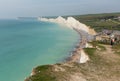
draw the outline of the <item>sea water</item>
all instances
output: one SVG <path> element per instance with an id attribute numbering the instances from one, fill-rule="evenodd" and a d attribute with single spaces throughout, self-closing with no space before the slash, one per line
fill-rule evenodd
<path id="1" fill-rule="evenodd" d="M 77 42 L 79 37 L 77 33 L 71 29 L 68 28 L 64 26 L 53 23 L 37 21 L 38 20 L 0 20 L 0 81 L 24 81 L 25 77 L 28 77 L 30 74 L 33 68 L 39 65 L 49 64 L 53 64 L 58 62 L 62 62 L 63 60 L 69 56 L 70 52 L 73 48 Z"/>

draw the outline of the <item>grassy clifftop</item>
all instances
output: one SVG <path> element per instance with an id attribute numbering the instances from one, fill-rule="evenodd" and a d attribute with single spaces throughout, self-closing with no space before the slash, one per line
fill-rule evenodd
<path id="1" fill-rule="evenodd" d="M 111 29 L 120 30 L 120 20 L 116 18 L 120 17 L 120 13 L 105 13 L 103 14 L 95 14 L 81 15 L 73 16 L 74 18 L 87 25 L 93 28 L 97 31 L 100 31 L 102 29 Z"/>
<path id="2" fill-rule="evenodd" d="M 91 44 L 95 47 L 93 48 L 86 48 L 84 49 L 87 54 L 89 55 L 90 59 L 90 61 L 86 63 L 82 64 L 76 63 L 60 63 L 52 65 L 45 65 L 36 67 L 33 71 L 34 75 L 31 76 L 27 79 L 24 81 L 120 81 L 120 54 L 117 54 L 115 50 L 109 45 L 106 45 L 100 44 L 97 42 L 91 42 Z M 118 46 L 117 48 L 119 48 Z"/>

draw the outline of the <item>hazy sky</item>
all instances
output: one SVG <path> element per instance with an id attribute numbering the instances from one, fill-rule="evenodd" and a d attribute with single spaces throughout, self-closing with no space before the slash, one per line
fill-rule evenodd
<path id="1" fill-rule="evenodd" d="M 46 16 L 67 15 L 82 14 L 99 13 L 117 12 L 120 12 L 120 0 L 0 0 L 0 18 L 14 18 L 20 16 Z"/>

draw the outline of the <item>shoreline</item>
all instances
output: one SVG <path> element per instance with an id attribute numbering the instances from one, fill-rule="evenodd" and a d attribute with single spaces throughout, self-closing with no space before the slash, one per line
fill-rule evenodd
<path id="1" fill-rule="evenodd" d="M 67 63 L 72 62 L 76 62 L 80 63 L 81 53 L 83 51 L 83 47 L 84 49 L 87 42 L 86 39 L 88 38 L 82 38 L 82 37 L 78 29 L 75 29 L 73 30 L 77 32 L 79 36 L 79 40 L 77 44 L 76 46 L 75 44 L 74 51 L 73 49 L 70 55 L 66 60 L 65 62 L 69 62 Z"/>
<path id="2" fill-rule="evenodd" d="M 84 49 L 87 42 L 85 38 L 84 40 L 81 36 L 80 32 L 78 31 L 76 30 L 78 29 L 74 29 L 74 31 L 76 31 L 79 35 L 79 39 L 77 45 L 75 45 L 74 50 L 71 51 L 70 56 L 69 56 L 62 61 L 57 63 L 74 63 L 72 62 L 81 63 L 87 63 L 85 62 L 89 61 L 89 56 L 88 59 L 83 60 L 83 58 L 81 62 L 80 61 L 82 56 L 82 52 L 85 52 L 83 51 L 83 47 Z M 32 76 L 36 74 L 35 69 L 37 67 L 33 68 L 31 73 L 29 77 Z M 28 77 L 26 78 L 25 79 L 24 81 L 27 81 Z M 47 64 L 50 65 L 55 65 L 53 64 Z M 86 53 L 84 53 L 84 54 L 85 54 Z M 55 64 L 56 64 L 56 63 L 55 62 Z"/>
<path id="3" fill-rule="evenodd" d="M 78 21 L 73 18 L 69 18 L 69 20 L 68 18 L 69 22 L 67 21 L 68 24 L 73 21 L 75 21 L 73 22 L 80 25 L 78 26 L 75 25 L 74 27 L 73 24 L 69 26 L 67 25 L 69 28 L 73 29 L 73 31 L 77 32 L 79 36 L 79 39 L 77 45 L 75 45 L 74 49 L 70 51 L 73 51 L 69 54 L 71 55 L 66 58 L 65 57 L 65 62 L 64 60 L 59 63 L 70 63 L 74 62 L 81 63 L 87 63 L 85 62 L 89 61 L 89 59 L 88 55 L 86 55 L 83 49 L 84 48 L 85 48 L 88 41 L 89 41 L 89 37 L 88 39 L 89 35 L 92 35 L 88 33 L 91 33 L 87 31 L 90 31 L 88 30 L 89 28 L 85 25 L 81 23 L 78 22 L 80 21 Z M 48 19 L 43 18 L 43 19 L 44 20 L 40 19 L 41 21 L 50 22 L 61 24 L 65 24 L 66 21 L 62 18 L 60 17 L 58 17 L 59 22 L 61 20 L 65 22 L 60 23 L 57 21 L 58 22 L 54 21 L 54 19 L 51 20 L 53 21 L 46 20 Z M 35 68 L 33 68 L 33 69 L 30 76 L 31 76 L 35 75 L 35 71 L 34 73 Z M 79 26 L 82 27 L 83 25 L 82 31 L 79 27 Z M 26 78 L 25 81 L 27 81 L 28 78 Z M 84 28 L 84 27 L 87 29 L 86 31 Z M 49 65 L 51 65 L 50 63 Z"/>
<path id="4" fill-rule="evenodd" d="M 74 18 L 73 17 L 69 17 L 66 19 L 60 16 L 56 18 L 44 18 L 38 17 L 38 20 L 46 22 L 50 22 L 55 23 L 62 25 L 64 25 L 69 28 L 77 32 L 80 37 L 79 40 L 78 44 L 74 46 L 76 47 L 74 47 L 75 49 L 74 51 L 74 48 L 70 54 L 71 55 L 67 57 L 69 58 L 66 58 L 65 62 L 79 62 L 81 58 L 84 60 L 83 58 L 86 58 L 88 56 L 86 55 L 85 54 L 82 48 L 85 48 L 87 43 L 87 41 L 91 40 L 92 39 L 93 39 L 92 35 L 96 33 L 95 32 L 94 29 L 92 29 L 88 26 L 80 22 Z M 85 57 L 82 58 L 82 55 Z M 84 55 L 83 54 L 84 53 Z"/>

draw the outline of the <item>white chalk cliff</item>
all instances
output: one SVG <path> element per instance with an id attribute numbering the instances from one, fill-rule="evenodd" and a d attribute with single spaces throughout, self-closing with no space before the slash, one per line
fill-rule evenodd
<path id="1" fill-rule="evenodd" d="M 83 50 L 81 50 L 80 63 L 86 63 L 89 59 L 88 54 L 87 56 Z"/>
<path id="2" fill-rule="evenodd" d="M 68 27 L 73 29 L 73 28 L 87 32 L 89 34 L 94 35 L 95 33 L 95 31 L 89 27 L 84 24 L 79 22 L 79 21 L 72 17 L 69 17 L 66 19 L 60 16 L 54 19 L 54 18 L 47 19 L 49 18 L 38 18 L 38 20 L 43 21 L 52 22 L 60 24 L 65 25 Z"/>

